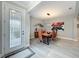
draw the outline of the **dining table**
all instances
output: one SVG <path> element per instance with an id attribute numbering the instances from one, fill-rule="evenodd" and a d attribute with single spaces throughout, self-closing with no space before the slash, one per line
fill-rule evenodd
<path id="1" fill-rule="evenodd" d="M 49 44 L 51 39 L 52 33 L 50 32 L 46 32 L 42 34 L 43 39 L 43 43 L 47 44 L 48 46 Z"/>

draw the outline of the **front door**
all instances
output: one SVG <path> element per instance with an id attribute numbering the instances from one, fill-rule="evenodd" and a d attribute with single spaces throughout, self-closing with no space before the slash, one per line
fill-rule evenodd
<path id="1" fill-rule="evenodd" d="M 21 8 L 16 6 L 9 3 L 5 3 L 5 12 L 4 10 L 5 16 L 5 24 L 4 22 L 5 26 L 4 25 L 5 30 L 4 33 L 5 31 L 5 45 L 4 43 L 5 47 L 5 54 L 9 53 L 16 50 L 21 48 L 25 46 L 24 32 L 24 23 L 25 17 L 24 19 L 25 15 L 25 10 Z"/>

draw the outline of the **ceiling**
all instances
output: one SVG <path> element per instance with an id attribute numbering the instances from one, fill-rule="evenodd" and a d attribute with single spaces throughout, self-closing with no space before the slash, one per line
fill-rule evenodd
<path id="1" fill-rule="evenodd" d="M 76 3 L 75 1 L 43 1 L 40 3 L 34 8 L 30 11 L 30 15 L 35 18 L 44 19 L 51 18 L 64 16 L 71 15 L 75 13 L 75 9 Z M 51 14 L 48 16 L 47 13 Z"/>
<path id="2" fill-rule="evenodd" d="M 31 10 L 33 8 L 42 1 L 10 1 L 8 2 L 16 4 L 20 6 L 21 6 L 21 7 L 26 9 L 27 12 Z"/>

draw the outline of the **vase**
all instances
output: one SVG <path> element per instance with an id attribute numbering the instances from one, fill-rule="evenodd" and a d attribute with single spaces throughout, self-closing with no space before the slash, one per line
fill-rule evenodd
<path id="1" fill-rule="evenodd" d="M 52 32 L 52 40 L 55 40 L 57 36 L 57 32 L 58 31 L 54 30 Z"/>

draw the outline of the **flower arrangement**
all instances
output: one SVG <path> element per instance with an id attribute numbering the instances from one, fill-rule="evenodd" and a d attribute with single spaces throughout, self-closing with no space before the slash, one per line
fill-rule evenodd
<path id="1" fill-rule="evenodd" d="M 57 35 L 57 31 L 59 30 L 63 30 L 64 32 L 63 24 L 64 26 L 64 22 L 53 22 L 51 26 L 52 26 L 52 30 L 51 28 L 53 35 L 52 34 L 53 41 L 55 39 Z"/>
<path id="2" fill-rule="evenodd" d="M 60 30 L 64 30 L 64 28 L 62 28 L 64 24 L 64 22 L 53 22 L 51 26 L 52 26 L 52 30 L 56 30 L 56 31 Z"/>
<path id="3" fill-rule="evenodd" d="M 40 24 L 36 24 L 35 26 L 44 27 L 43 25 L 39 23 Z"/>

